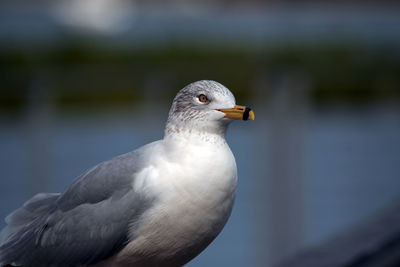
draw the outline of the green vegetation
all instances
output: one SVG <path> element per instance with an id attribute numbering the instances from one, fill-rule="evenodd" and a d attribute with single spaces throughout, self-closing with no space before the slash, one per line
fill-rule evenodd
<path id="1" fill-rule="evenodd" d="M 225 47 L 224 45 L 202 46 L 184 45 L 154 46 L 130 48 L 111 45 L 93 45 L 83 42 L 70 42 L 50 48 L 9 48 L 0 50 L 1 95 L 0 100 L 0 110 L 7 111 L 21 109 L 26 101 L 29 89 L 36 86 L 44 86 L 56 100 L 56 107 L 81 106 L 95 106 L 132 105 L 142 100 L 147 90 L 160 93 L 153 96 L 157 98 L 172 97 L 178 89 L 190 82 L 201 79 L 213 79 L 221 82 L 233 90 L 239 98 L 251 97 L 254 92 L 255 81 L 263 78 L 268 81 L 277 75 L 293 72 L 298 72 L 308 77 L 311 82 L 310 93 L 314 102 L 327 101 L 353 101 L 362 102 L 385 98 L 400 98 L 400 49 L 394 46 L 335 43 L 280 44 L 264 46 L 239 46 Z"/>

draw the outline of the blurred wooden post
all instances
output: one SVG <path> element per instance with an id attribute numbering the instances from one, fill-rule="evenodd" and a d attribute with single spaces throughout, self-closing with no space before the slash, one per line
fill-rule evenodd
<path id="1" fill-rule="evenodd" d="M 263 149 L 262 155 L 257 165 L 260 167 L 258 174 L 256 209 L 257 219 L 256 231 L 257 235 L 258 261 L 258 266 L 269 266 L 275 264 L 293 253 L 301 245 L 303 238 L 304 190 L 303 186 L 304 164 L 304 133 L 307 115 L 309 91 L 309 82 L 305 74 L 294 72 L 287 72 L 274 76 L 268 76 L 268 80 L 263 77 L 257 81 L 258 106 L 265 106 L 264 114 L 256 114 L 267 117 L 261 127 L 259 140 L 266 140 L 262 145 Z"/>
<path id="2" fill-rule="evenodd" d="M 25 117 L 26 151 L 27 155 L 26 168 L 26 174 L 27 182 L 24 184 L 26 196 L 30 197 L 37 193 L 45 191 L 49 186 L 49 175 L 52 167 L 50 153 L 50 147 L 51 137 L 49 132 L 53 107 L 51 93 L 47 84 L 42 80 L 37 78 L 29 85 L 27 93 L 27 101 L 25 109 Z"/>

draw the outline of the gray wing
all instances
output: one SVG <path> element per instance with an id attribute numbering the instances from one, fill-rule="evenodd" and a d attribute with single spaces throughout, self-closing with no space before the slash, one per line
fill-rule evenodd
<path id="1" fill-rule="evenodd" d="M 6 221 L 9 225 L 3 230 L 0 251 L 0 264 L 14 264 L 18 266 L 41 267 L 66 267 L 89 264 L 93 264 L 109 257 L 121 249 L 128 242 L 128 226 L 138 218 L 144 211 L 150 207 L 153 201 L 132 190 L 132 174 L 140 170 L 141 162 L 138 153 L 134 151 L 98 165 L 81 176 L 62 194 L 40 194 L 28 201 L 25 205 L 8 216 Z"/>

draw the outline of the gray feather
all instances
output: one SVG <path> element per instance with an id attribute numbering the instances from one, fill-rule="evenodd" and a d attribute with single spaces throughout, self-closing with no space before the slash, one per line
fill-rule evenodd
<path id="1" fill-rule="evenodd" d="M 26 202 L 25 202 L 23 206 L 10 214 L 6 217 L 5 221 L 8 225 L 0 232 L 0 244 L 5 243 L 7 238 L 18 232 L 22 227 L 48 212 L 48 211 L 52 206 L 57 198 L 59 197 L 60 193 L 39 193 Z"/>
<path id="2" fill-rule="evenodd" d="M 0 264 L 14 264 L 18 266 L 41 267 L 70 267 L 80 265 L 93 264 L 107 258 L 121 249 L 128 241 L 128 226 L 138 218 L 153 203 L 153 199 L 146 198 L 132 189 L 133 174 L 140 171 L 142 158 L 137 150 L 99 164 L 81 176 L 62 194 L 38 194 L 6 218 L 8 225 L 2 232 L 3 238 L 0 244 Z"/>

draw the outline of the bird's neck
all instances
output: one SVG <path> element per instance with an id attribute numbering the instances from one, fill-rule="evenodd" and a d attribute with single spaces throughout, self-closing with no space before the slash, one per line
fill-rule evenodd
<path id="1" fill-rule="evenodd" d="M 215 122 L 203 123 L 189 122 L 183 123 L 172 121 L 168 121 L 165 128 L 165 132 L 164 139 L 169 138 L 182 138 L 196 140 L 211 140 L 209 139 L 217 140 L 221 140 L 225 141 L 225 136 L 228 124 L 228 123 Z"/>

